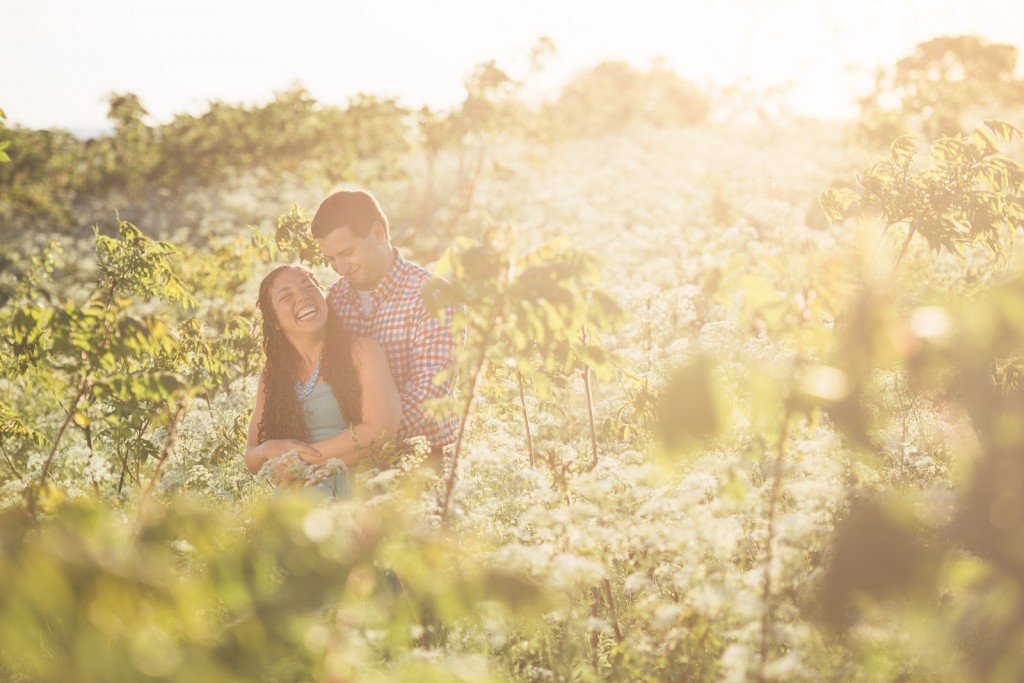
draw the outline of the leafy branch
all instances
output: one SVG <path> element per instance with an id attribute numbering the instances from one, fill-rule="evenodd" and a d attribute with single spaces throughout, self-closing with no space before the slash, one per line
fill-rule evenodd
<path id="1" fill-rule="evenodd" d="M 860 189 L 828 189 L 819 197 L 820 205 L 831 222 L 837 222 L 855 213 L 874 217 L 882 226 L 882 237 L 895 228 L 902 229 L 901 244 L 893 265 L 894 274 L 904 258 L 912 240 L 919 234 L 935 252 L 946 250 L 959 256 L 964 246 L 982 244 L 998 259 L 1006 259 L 1006 245 L 1024 222 L 1024 166 L 1000 152 L 1000 146 L 1022 138 L 1022 130 L 1001 121 L 987 120 L 970 134 L 942 138 L 933 144 L 924 167 L 917 163 L 918 141 L 914 136 L 901 136 L 891 144 L 890 155 L 856 176 Z"/>

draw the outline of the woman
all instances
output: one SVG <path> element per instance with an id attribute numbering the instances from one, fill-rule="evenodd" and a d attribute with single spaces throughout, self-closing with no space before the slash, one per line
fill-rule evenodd
<path id="1" fill-rule="evenodd" d="M 250 472 L 258 473 L 267 461 L 292 452 L 309 465 L 324 465 L 335 459 L 351 467 L 365 455 L 365 447 L 378 440 L 395 435 L 401 416 L 401 403 L 383 351 L 373 339 L 353 338 L 343 327 L 329 305 L 314 274 L 303 267 L 288 265 L 276 268 L 262 280 L 257 305 L 263 315 L 262 334 L 266 363 L 259 379 L 255 405 L 249 425 L 245 461 Z M 316 486 L 331 496 L 349 497 L 351 489 L 347 471 L 319 482 Z M 294 484 L 284 466 L 278 466 L 273 477 L 278 484 Z"/>

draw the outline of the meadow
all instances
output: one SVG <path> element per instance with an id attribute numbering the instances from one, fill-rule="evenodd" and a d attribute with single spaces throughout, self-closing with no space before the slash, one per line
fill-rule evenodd
<path id="1" fill-rule="evenodd" d="M 1020 132 L 996 122 L 930 144 L 899 138 L 888 150 L 856 143 L 844 125 L 792 120 L 667 126 L 641 121 L 600 134 L 552 139 L 508 135 L 493 127 L 452 145 L 353 155 L 342 179 L 323 173 L 324 158 L 292 174 L 256 168 L 163 197 L 144 177 L 75 204 L 97 230 L 9 231 L 0 310 L 0 545 L 0 676 L 11 681 L 213 680 L 234 681 L 1016 681 L 1024 667 L 1024 496 L 1023 287 L 1015 238 L 1024 215 Z M 353 502 L 324 502 L 306 494 L 276 495 L 268 480 L 248 474 L 241 457 L 260 361 L 254 287 L 275 262 L 306 260 L 332 281 L 311 247 L 307 223 L 318 201 L 339 181 L 374 191 L 392 221 L 392 239 L 407 258 L 430 266 L 449 280 L 445 294 L 467 305 L 455 405 L 468 429 L 445 473 L 423 472 L 416 456 L 367 458 Z"/>

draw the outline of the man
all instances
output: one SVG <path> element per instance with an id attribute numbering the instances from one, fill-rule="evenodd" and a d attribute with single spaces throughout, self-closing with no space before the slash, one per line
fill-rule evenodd
<path id="1" fill-rule="evenodd" d="M 450 310 L 441 321 L 428 311 L 423 300 L 423 284 L 433 276 L 431 272 L 402 258 L 390 242 L 388 221 L 377 201 L 370 193 L 359 190 L 336 191 L 321 203 L 312 221 L 311 231 L 328 263 L 342 277 L 329 289 L 328 299 L 347 329 L 356 335 L 375 339 L 384 350 L 402 401 L 402 417 L 397 436 L 400 441 L 416 436 L 426 436 L 431 448 L 430 458 L 434 466 L 440 466 L 444 446 L 454 442 L 458 424 L 456 415 L 439 421 L 425 412 L 423 402 L 451 395 L 451 378 L 435 384 L 435 377 L 453 364 L 454 350 Z"/>

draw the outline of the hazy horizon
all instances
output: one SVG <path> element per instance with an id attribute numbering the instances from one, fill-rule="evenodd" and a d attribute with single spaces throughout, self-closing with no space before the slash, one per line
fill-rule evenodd
<path id="1" fill-rule="evenodd" d="M 511 12 L 504 6 L 449 0 L 427 6 L 402 0 L 384 0 L 373 5 L 296 0 L 280 11 L 227 0 L 209 6 L 194 0 L 138 4 L 122 0 L 104 0 L 86 5 L 65 0 L 41 0 L 8 8 L 8 33 L 0 44 L 0 59 L 7 65 L 0 101 L 10 123 L 36 128 L 64 128 L 80 134 L 108 130 L 106 95 L 112 91 L 138 94 L 153 123 L 167 123 L 175 114 L 203 112 L 210 101 L 259 103 L 299 83 L 321 102 L 340 105 L 359 92 L 398 98 L 403 105 L 443 108 L 457 104 L 464 94 L 463 83 L 476 64 L 493 59 L 516 79 L 528 75 L 528 53 L 540 36 L 550 37 L 557 49 L 544 72 L 529 79 L 534 95 L 552 95 L 571 75 L 607 59 L 623 59 L 643 69 L 660 57 L 679 75 L 705 89 L 729 86 L 753 93 L 769 91 L 792 112 L 823 119 L 851 116 L 855 97 L 869 89 L 876 69 L 911 53 L 918 43 L 941 35 L 974 34 L 993 42 L 1019 42 L 1024 4 L 1003 0 L 987 3 L 988 13 L 963 0 L 887 2 L 868 0 L 858 5 L 835 1 L 779 0 L 769 7 L 756 0 L 734 0 L 691 4 L 638 0 L 624 13 L 620 4 L 520 0 Z"/>

